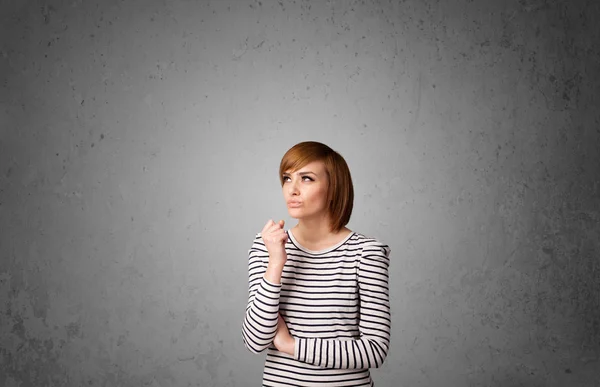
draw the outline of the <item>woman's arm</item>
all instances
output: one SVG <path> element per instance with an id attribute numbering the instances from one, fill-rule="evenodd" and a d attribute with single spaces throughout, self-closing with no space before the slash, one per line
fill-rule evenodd
<path id="1" fill-rule="evenodd" d="M 359 261 L 358 280 L 360 303 L 360 320 L 359 324 L 360 338 L 353 340 L 325 339 L 315 338 L 295 338 L 288 334 L 284 321 L 280 322 L 280 332 L 275 340 L 276 345 L 281 345 L 280 350 L 289 354 L 299 361 L 323 368 L 346 369 L 355 369 L 376 368 L 382 365 L 388 353 L 390 345 L 391 323 L 388 282 L 389 255 L 391 250 L 387 245 L 377 242 L 364 247 L 362 256 Z"/>
<path id="2" fill-rule="evenodd" d="M 249 253 L 248 271 L 249 281 L 249 296 L 242 328 L 242 338 L 247 349 L 254 353 L 258 353 L 269 347 L 273 340 L 277 329 L 279 305 L 279 299 L 281 287 L 280 280 L 281 270 L 271 264 L 267 265 L 269 254 L 262 239 L 261 234 L 257 234 Z"/>

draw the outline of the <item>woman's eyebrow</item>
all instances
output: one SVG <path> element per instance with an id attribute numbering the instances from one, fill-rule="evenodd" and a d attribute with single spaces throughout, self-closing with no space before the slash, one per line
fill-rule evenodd
<path id="1" fill-rule="evenodd" d="M 316 176 L 317 176 L 317 174 L 313 172 L 309 171 L 305 171 L 307 172 L 299 172 L 296 174 L 301 176 L 305 175 L 312 174 Z M 290 175 L 289 173 L 285 172 L 284 171 L 283 175 Z"/>

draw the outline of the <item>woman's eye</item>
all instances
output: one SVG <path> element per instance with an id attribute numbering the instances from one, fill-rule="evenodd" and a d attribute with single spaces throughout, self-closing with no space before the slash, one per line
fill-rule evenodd
<path id="1" fill-rule="evenodd" d="M 304 176 L 301 178 L 306 179 L 309 181 L 314 181 L 311 177 L 307 176 Z M 284 182 L 288 181 L 291 178 L 288 176 L 284 176 L 283 179 Z"/>

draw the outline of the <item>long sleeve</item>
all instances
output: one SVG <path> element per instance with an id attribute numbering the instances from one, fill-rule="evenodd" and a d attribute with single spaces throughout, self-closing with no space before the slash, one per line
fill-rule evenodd
<path id="1" fill-rule="evenodd" d="M 247 349 L 254 353 L 261 352 L 270 346 L 276 333 L 278 320 L 279 304 L 281 285 L 269 283 L 264 277 L 266 271 L 268 260 L 268 252 L 259 234 L 258 233 L 249 252 L 248 272 L 249 282 L 249 291 L 248 302 L 242 327 L 242 338 Z"/>
<path id="2" fill-rule="evenodd" d="M 322 368 L 337 369 L 354 369 L 377 368 L 382 365 L 389 351 L 391 332 L 391 320 L 388 283 L 389 255 L 391 251 L 388 245 L 373 241 L 364 247 L 360 259 L 357 272 L 360 304 L 359 315 L 360 320 L 359 325 L 360 338 L 352 340 L 327 339 L 313 338 L 296 338 L 296 343 L 294 356 L 296 360 Z"/>

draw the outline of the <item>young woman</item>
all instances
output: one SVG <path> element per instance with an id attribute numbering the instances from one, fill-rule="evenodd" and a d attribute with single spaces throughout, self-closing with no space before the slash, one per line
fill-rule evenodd
<path id="1" fill-rule="evenodd" d="M 286 232 L 283 219 L 277 223 L 270 219 L 260 233 L 256 235 L 249 253 L 249 297 L 242 328 L 243 343 L 252 353 L 259 353 L 268 348 L 263 374 L 263 386 L 374 386 L 368 369 L 382 366 L 390 347 L 391 320 L 388 288 L 389 246 L 344 227 L 349 222 L 353 206 L 353 187 L 350 172 L 343 157 L 326 145 L 316 142 L 302 142 L 289 149 L 280 163 L 279 176 L 290 216 L 299 222 Z"/>

